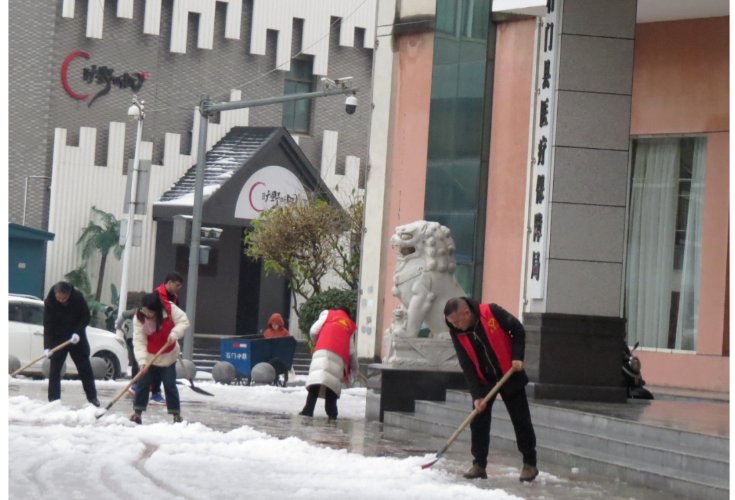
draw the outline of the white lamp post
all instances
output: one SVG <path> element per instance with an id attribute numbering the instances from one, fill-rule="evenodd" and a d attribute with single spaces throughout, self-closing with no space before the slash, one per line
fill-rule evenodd
<path id="1" fill-rule="evenodd" d="M 144 110 L 144 101 L 138 101 L 137 96 L 133 96 L 133 103 L 129 108 L 127 113 L 130 120 L 137 121 L 137 129 L 133 167 L 133 171 L 127 174 L 132 174 L 127 227 L 123 257 L 122 274 L 119 302 L 118 319 L 122 318 L 122 315 L 126 309 L 127 304 L 128 284 L 129 268 L 135 218 L 135 214 L 137 193 L 137 185 L 140 157 L 140 146 L 142 135 L 143 122 L 145 117 Z"/>

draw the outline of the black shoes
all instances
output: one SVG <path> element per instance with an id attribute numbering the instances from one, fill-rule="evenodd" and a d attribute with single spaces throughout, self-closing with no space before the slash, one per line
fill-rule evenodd
<path id="1" fill-rule="evenodd" d="M 98 399 L 96 397 L 89 400 L 87 401 L 91 404 L 98 408 L 101 406 L 101 405 Z"/>

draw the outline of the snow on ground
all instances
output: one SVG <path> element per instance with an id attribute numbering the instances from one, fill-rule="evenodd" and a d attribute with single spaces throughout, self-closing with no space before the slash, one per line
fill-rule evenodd
<path id="1" fill-rule="evenodd" d="M 296 414 L 301 411 L 306 401 L 307 393 L 305 387 L 243 386 L 218 384 L 211 381 L 197 379 L 196 386 L 214 395 L 214 397 L 200 395 L 188 388 L 189 381 L 180 380 L 186 385 L 177 385 L 182 400 L 195 401 L 215 402 L 219 404 L 237 406 L 244 410 L 269 412 L 285 414 Z M 354 419 L 365 419 L 365 408 L 366 388 L 350 388 L 342 390 L 338 403 L 339 418 Z M 95 381 L 97 388 L 108 388 L 119 391 L 125 387 L 128 381 Z M 82 392 L 81 382 L 77 380 L 62 380 L 62 389 Z M 37 384 L 46 386 L 49 382 L 18 378 L 13 380 L 13 384 Z M 314 416 L 321 417 L 327 416 L 324 410 L 324 399 L 319 399 L 315 409 Z M 99 396 L 103 407 L 109 402 L 106 398 Z M 183 412 L 187 411 L 184 406 Z"/>
<path id="2" fill-rule="evenodd" d="M 248 387 L 238 386 L 230 386 L 205 382 L 197 382 L 195 385 L 213 394 L 217 400 L 229 405 L 236 405 L 249 410 L 296 414 L 303 408 L 307 395 L 306 387 L 293 387 L 253 386 Z M 366 388 L 342 389 L 341 396 L 338 401 L 339 418 L 358 419 L 365 419 Z M 323 399 L 319 399 L 315 409 L 314 416 L 326 416 Z M 179 386 L 180 393 L 187 390 Z M 206 397 L 197 395 L 198 400 Z"/>
<path id="3" fill-rule="evenodd" d="M 495 500 L 519 498 L 499 490 L 485 490 L 457 482 L 457 476 L 438 469 L 421 470 L 420 465 L 430 459 L 431 455 L 401 459 L 382 457 L 366 457 L 328 448 L 319 448 L 293 437 L 280 440 L 246 426 L 225 433 L 213 430 L 199 423 L 136 425 L 118 416 L 104 416 L 98 421 L 94 419 L 95 409 L 89 406 L 75 411 L 58 402 L 48 404 L 21 396 L 9 398 L 9 430 L 10 498 L 18 500 L 132 498 L 136 500 L 274 498 L 290 498 L 328 500 L 389 499 L 394 498 L 424 500 L 453 498 Z"/>

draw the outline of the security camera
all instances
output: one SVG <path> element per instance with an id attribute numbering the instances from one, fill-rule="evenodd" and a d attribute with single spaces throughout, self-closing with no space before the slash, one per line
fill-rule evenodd
<path id="1" fill-rule="evenodd" d="M 348 95 L 345 101 L 345 107 L 346 113 L 351 115 L 355 113 L 358 105 L 358 101 L 354 93 L 349 95 Z"/>

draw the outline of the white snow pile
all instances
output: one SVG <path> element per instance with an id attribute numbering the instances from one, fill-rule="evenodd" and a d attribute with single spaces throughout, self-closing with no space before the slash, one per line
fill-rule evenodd
<path id="1" fill-rule="evenodd" d="M 88 425 L 94 424 L 97 420 L 97 415 L 102 414 L 102 410 L 88 404 L 77 410 L 70 409 L 62 404 L 60 400 L 49 403 L 45 403 L 22 396 L 16 396 L 9 399 L 8 412 L 8 417 L 11 422 L 18 422 L 32 424 L 41 424 Z M 124 423 L 128 421 L 125 417 L 109 415 L 101 418 L 107 423 L 115 424 Z"/>
<path id="2" fill-rule="evenodd" d="M 217 384 L 209 379 L 199 379 L 198 373 L 196 386 L 214 395 L 214 398 L 200 395 L 188 388 L 188 381 L 184 381 L 184 385 L 177 385 L 182 401 L 200 401 L 208 403 L 215 402 L 221 405 L 234 406 L 245 410 L 294 415 L 301 411 L 306 401 L 307 393 L 305 387 L 243 386 Z M 338 400 L 339 419 L 365 419 L 366 388 L 349 388 L 341 390 L 341 396 Z M 96 386 L 121 390 L 128 382 L 127 381 L 96 381 Z M 81 382 L 77 380 L 62 380 L 62 387 L 75 391 L 82 391 Z M 319 399 L 315 408 L 314 417 L 327 417 L 324 407 L 324 399 Z M 37 381 L 21 379 L 15 379 L 12 383 L 26 385 L 46 385 L 48 381 Z M 94 418 L 92 407 L 86 407 L 79 412 L 88 412 Z M 77 421 L 81 423 L 86 413 L 81 413 Z M 103 406 L 109 402 L 106 398 L 100 398 Z M 55 421 L 52 423 L 73 423 L 62 421 Z M 24 422 L 23 417 L 18 418 Z"/>
<path id="3" fill-rule="evenodd" d="M 197 386 L 214 395 L 216 401 L 229 405 L 234 405 L 247 410 L 271 412 L 287 414 L 297 414 L 304 406 L 307 394 L 305 387 L 243 386 L 233 386 L 204 382 L 197 382 Z M 342 389 L 338 403 L 339 418 L 354 419 L 365 419 L 366 392 L 365 388 Z M 203 401 L 210 401 L 214 399 L 199 395 L 179 385 L 179 393 L 187 399 L 195 399 Z M 318 399 L 313 416 L 327 416 L 324 407 L 324 399 Z"/>
<path id="4" fill-rule="evenodd" d="M 49 423 L 42 417 L 56 415 L 54 419 L 71 423 L 78 417 L 63 417 L 64 413 L 78 414 L 62 405 L 31 402 L 26 397 L 14 397 L 9 400 L 11 412 L 9 430 L 10 498 L 18 500 L 128 498 L 139 500 L 197 499 L 288 498 L 323 500 L 394 499 L 436 500 L 450 498 L 499 500 L 519 498 L 499 490 L 483 490 L 467 484 L 459 484 L 455 475 L 436 469 L 421 470 L 420 465 L 429 460 L 430 456 L 401 459 L 362 456 L 328 448 L 318 448 L 296 438 L 278 439 L 245 426 L 226 433 L 213 430 L 201 424 L 159 424 L 136 426 L 130 423 L 89 424 L 85 421 L 77 425 L 26 425 L 22 422 Z"/>

